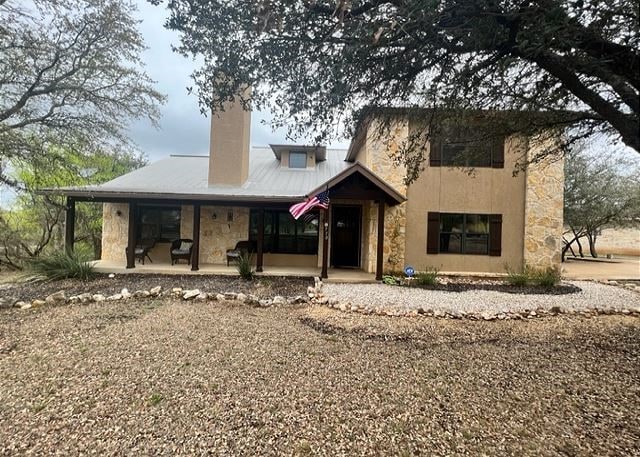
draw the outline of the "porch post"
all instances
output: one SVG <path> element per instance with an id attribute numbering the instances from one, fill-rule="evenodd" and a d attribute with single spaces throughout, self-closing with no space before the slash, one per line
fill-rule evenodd
<path id="1" fill-rule="evenodd" d="M 67 197 L 66 205 L 65 220 L 65 250 L 68 254 L 72 253 L 74 249 L 75 229 L 75 199 L 71 197 Z"/>
<path id="2" fill-rule="evenodd" d="M 193 241 L 192 250 L 191 267 L 191 271 L 199 271 L 199 252 L 200 230 L 201 208 L 200 203 L 193 203 Z"/>
<path id="3" fill-rule="evenodd" d="M 329 208 L 324 210 L 323 237 L 323 248 L 322 261 L 321 278 L 326 279 L 328 276 L 328 264 L 329 242 Z"/>
<path id="4" fill-rule="evenodd" d="M 263 272 L 263 266 L 264 232 L 264 208 L 260 207 L 258 210 L 258 224 L 257 231 L 258 229 L 257 238 L 257 253 L 256 268 L 256 272 Z"/>
<path id="5" fill-rule="evenodd" d="M 382 280 L 383 272 L 383 255 L 384 233 L 385 202 L 381 199 L 378 203 L 378 217 L 377 240 L 376 269 L 376 280 Z"/>
<path id="6" fill-rule="evenodd" d="M 128 227 L 127 259 L 126 268 L 130 269 L 135 267 L 135 258 L 136 236 L 136 212 L 137 206 L 135 201 L 130 201 L 129 204 Z"/>

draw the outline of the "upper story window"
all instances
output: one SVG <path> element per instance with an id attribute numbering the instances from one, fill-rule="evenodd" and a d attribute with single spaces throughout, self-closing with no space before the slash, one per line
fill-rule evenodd
<path id="1" fill-rule="evenodd" d="M 289 154 L 289 165 L 288 163 L 289 168 L 307 168 L 307 152 L 290 151 Z"/>
<path id="2" fill-rule="evenodd" d="M 443 129 L 442 133 L 431 140 L 430 149 L 430 166 L 471 167 L 481 167 L 504 168 L 504 137 L 497 137 L 488 132 L 484 132 L 481 126 L 457 126 Z"/>

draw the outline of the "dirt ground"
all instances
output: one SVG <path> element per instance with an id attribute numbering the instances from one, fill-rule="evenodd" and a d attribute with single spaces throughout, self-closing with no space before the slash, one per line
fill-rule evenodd
<path id="1" fill-rule="evenodd" d="M 575 259 L 569 256 L 563 264 L 563 277 L 570 279 L 624 280 L 640 280 L 640 257 L 619 257 L 609 260 L 605 258 L 595 259 L 588 258 L 582 259 Z"/>
<path id="2" fill-rule="evenodd" d="M 51 307 L 28 310 L 0 309 L 0 455 L 115 455 L 373 455 L 612 456 L 640 455 L 640 319 L 627 316 L 604 316 L 591 319 L 563 316 L 525 321 L 480 322 L 370 316 L 339 312 L 324 307 L 292 306 L 263 309 L 223 302 L 198 303 L 165 299 Z"/>

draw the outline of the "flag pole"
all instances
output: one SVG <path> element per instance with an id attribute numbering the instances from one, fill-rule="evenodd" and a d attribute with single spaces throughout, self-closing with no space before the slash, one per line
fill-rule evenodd
<path id="1" fill-rule="evenodd" d="M 321 278 L 325 280 L 328 276 L 328 264 L 329 242 L 329 208 L 332 206 L 329 199 L 329 204 L 327 208 L 323 210 L 324 214 L 323 229 L 323 250 L 322 261 Z M 326 190 L 328 193 L 328 184 Z"/>

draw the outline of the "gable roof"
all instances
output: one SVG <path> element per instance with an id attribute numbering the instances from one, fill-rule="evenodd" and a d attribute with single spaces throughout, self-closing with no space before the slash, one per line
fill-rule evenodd
<path id="1" fill-rule="evenodd" d="M 375 187 L 379 189 L 386 197 L 388 202 L 391 204 L 398 204 L 406 201 L 406 198 L 400 193 L 381 179 L 374 173 L 360 162 L 355 162 L 320 186 L 308 193 L 308 196 L 317 194 L 328 188 L 329 189 L 343 183 L 349 178 L 357 174 L 361 175 L 366 180 Z"/>

